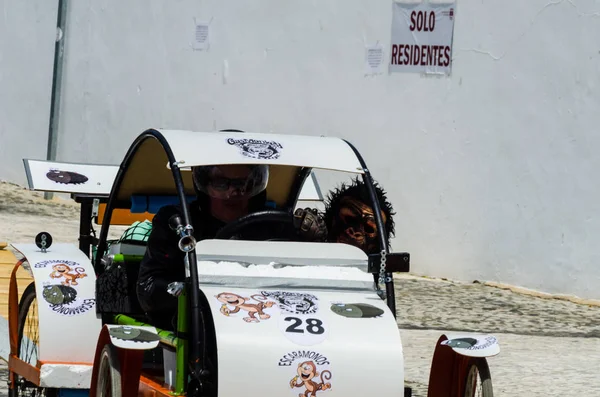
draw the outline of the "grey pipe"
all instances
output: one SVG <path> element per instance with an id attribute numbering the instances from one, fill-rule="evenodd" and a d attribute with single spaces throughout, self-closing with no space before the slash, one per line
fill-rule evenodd
<path id="1" fill-rule="evenodd" d="M 66 37 L 66 30 L 67 0 L 59 0 L 58 5 L 56 39 L 55 46 L 53 72 L 52 85 L 51 101 L 48 133 L 47 156 L 47 160 L 54 161 L 56 158 L 58 135 L 58 128 L 60 109 L 62 83 L 63 65 L 64 44 Z M 44 195 L 45 199 L 52 199 L 53 193 L 47 191 Z"/>

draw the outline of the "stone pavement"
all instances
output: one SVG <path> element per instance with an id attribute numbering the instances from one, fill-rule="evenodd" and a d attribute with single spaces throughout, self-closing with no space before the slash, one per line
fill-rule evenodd
<path id="1" fill-rule="evenodd" d="M 414 397 L 426 397 L 431 360 L 437 338 L 445 331 L 467 331 L 491 333 L 498 337 L 501 349 L 500 354 L 488 360 L 496 396 L 559 396 L 563 397 L 600 396 L 600 307 L 583 305 L 555 299 L 544 299 L 520 294 L 480 284 L 465 284 L 401 276 L 396 279 L 398 321 L 404 349 L 406 382 L 412 387 Z M 0 368 L 0 397 L 7 396 L 6 385 L 6 366 Z"/>
<path id="2" fill-rule="evenodd" d="M 479 284 L 467 284 L 408 277 L 396 278 L 396 289 L 398 320 L 405 356 L 405 376 L 416 397 L 426 397 L 430 366 L 435 344 L 440 335 L 446 331 L 466 331 L 491 333 L 498 337 L 501 350 L 499 355 L 488 359 L 495 396 L 574 396 L 600 396 L 600 307 L 583 305 L 561 300 L 537 298 Z"/>

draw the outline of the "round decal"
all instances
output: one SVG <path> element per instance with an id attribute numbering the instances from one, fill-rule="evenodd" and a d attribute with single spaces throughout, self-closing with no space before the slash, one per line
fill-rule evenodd
<path id="1" fill-rule="evenodd" d="M 280 309 L 284 312 L 301 315 L 315 314 L 319 309 L 318 304 L 318 298 L 314 295 L 309 293 L 282 291 L 262 291 L 261 294 L 266 297 L 276 301 Z"/>
<path id="2" fill-rule="evenodd" d="M 49 179 L 57 183 L 66 184 L 83 184 L 88 181 L 88 177 L 79 173 L 71 171 L 64 171 L 56 169 L 50 169 L 46 175 L 48 179 Z"/>
<path id="3" fill-rule="evenodd" d="M 369 304 L 359 303 L 353 303 L 349 304 L 343 303 L 333 303 L 331 306 L 331 310 L 335 313 L 341 316 L 351 318 L 373 318 L 378 317 L 384 314 L 383 310 L 379 308 Z"/>
<path id="4" fill-rule="evenodd" d="M 80 297 L 78 286 L 81 279 L 87 277 L 85 270 L 81 265 L 75 262 L 64 260 L 48 260 L 35 263 L 34 268 L 47 268 L 50 272 L 48 276 L 49 280 L 43 282 L 42 293 L 42 297 L 47 303 L 50 309 L 55 312 L 62 315 L 71 316 L 86 312 L 93 308 L 95 304 L 95 299 L 91 298 L 84 299 Z"/>
<path id="5" fill-rule="evenodd" d="M 293 342 L 302 345 L 314 345 L 322 342 L 328 337 L 328 325 L 320 316 L 312 315 L 307 315 L 291 314 L 283 312 L 279 317 L 279 327 L 284 336 Z"/>
<path id="6" fill-rule="evenodd" d="M 287 375 L 290 376 L 289 385 L 290 391 L 296 395 L 303 396 L 316 396 L 332 389 L 332 373 L 328 358 L 319 352 L 303 350 L 301 351 L 294 351 L 286 354 L 281 358 L 278 365 L 290 373 Z"/>
<path id="7" fill-rule="evenodd" d="M 283 146 L 279 143 L 275 141 L 271 141 L 250 139 L 240 139 L 228 138 L 227 141 L 228 144 L 237 146 L 240 150 L 242 155 L 250 158 L 272 160 L 279 158 Z"/>

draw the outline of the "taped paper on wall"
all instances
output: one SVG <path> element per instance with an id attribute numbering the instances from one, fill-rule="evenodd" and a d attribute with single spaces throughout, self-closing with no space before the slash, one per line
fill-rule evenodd
<path id="1" fill-rule="evenodd" d="M 209 45 L 209 23 L 203 23 L 197 22 L 195 28 L 194 34 L 193 49 L 196 50 L 204 50 L 208 49 Z"/>
<path id="2" fill-rule="evenodd" d="M 365 73 L 368 75 L 372 75 L 381 74 L 383 71 L 384 57 L 384 53 L 382 45 L 376 44 L 377 45 L 366 46 L 365 51 Z"/>
<path id="3" fill-rule="evenodd" d="M 413 3 L 401 3 L 393 2 L 393 11 L 390 50 L 389 72 L 400 72 L 449 75 L 451 71 L 453 32 L 456 13 L 456 6 L 454 2 L 439 4 L 429 2 Z"/>

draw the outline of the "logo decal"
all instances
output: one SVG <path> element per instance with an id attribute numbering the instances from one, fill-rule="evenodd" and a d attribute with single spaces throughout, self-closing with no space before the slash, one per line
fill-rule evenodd
<path id="1" fill-rule="evenodd" d="M 247 157 L 258 159 L 274 160 L 280 157 L 282 146 L 281 144 L 275 141 L 271 141 L 250 139 L 238 139 L 228 138 L 228 144 L 238 146 L 241 150 L 241 154 Z"/>
<path id="2" fill-rule="evenodd" d="M 302 390 L 298 397 L 316 396 L 318 391 L 323 391 L 330 390 L 332 386 L 329 380 L 333 377 L 329 368 L 329 362 L 327 358 L 321 354 L 313 351 L 297 351 L 287 354 L 282 357 L 279 362 L 279 366 L 285 366 L 294 367 L 296 373 L 294 377 L 290 380 L 289 385 L 292 390 L 299 388 Z M 300 362 L 294 366 L 296 360 Z"/>
<path id="3" fill-rule="evenodd" d="M 484 339 L 478 339 L 467 337 L 463 338 L 459 338 L 442 341 L 440 344 L 443 345 L 447 345 L 451 347 L 459 348 L 463 348 L 467 350 L 482 350 L 488 348 L 497 343 L 497 339 L 492 336 L 488 336 Z"/>
<path id="4" fill-rule="evenodd" d="M 316 313 L 318 309 L 318 299 L 315 295 L 304 293 L 281 291 L 261 291 L 262 295 L 266 297 L 271 298 L 277 301 L 280 308 L 287 312 L 295 314 L 309 314 Z"/>
<path id="5" fill-rule="evenodd" d="M 85 269 L 75 262 L 59 260 L 47 260 L 35 264 L 34 268 L 45 268 L 51 265 L 52 271 L 49 275 L 49 279 L 59 279 L 56 281 L 47 281 L 43 283 L 43 289 L 42 296 L 48 304 L 50 309 L 59 314 L 71 316 L 83 313 L 93 308 L 96 300 L 92 298 L 84 299 L 78 296 L 78 291 L 76 287 L 78 284 L 77 280 L 86 277 Z"/>
<path id="6" fill-rule="evenodd" d="M 48 173 L 46 174 L 47 178 L 57 183 L 68 184 L 82 184 L 88 181 L 88 177 L 84 175 L 75 172 L 69 171 L 63 171 L 56 169 L 50 169 Z"/>
<path id="7" fill-rule="evenodd" d="M 151 342 L 160 340 L 159 336 L 151 332 L 147 331 L 143 329 L 135 328 L 127 326 L 122 326 L 120 327 L 113 327 L 109 328 L 109 334 L 113 337 L 126 341 L 138 342 Z"/>
<path id="8" fill-rule="evenodd" d="M 252 295 L 250 298 L 244 297 L 233 293 L 223 292 L 215 296 L 222 304 L 220 312 L 226 316 L 240 312 L 242 310 L 246 312 L 247 316 L 243 318 L 244 321 L 249 322 L 260 322 L 259 317 L 262 320 L 268 320 L 271 316 L 263 311 L 266 308 L 270 308 L 276 304 L 272 301 L 268 301 L 266 297 L 259 294 Z M 251 299 L 255 300 L 258 303 L 248 303 Z M 255 316 L 258 315 L 259 319 Z"/>
<path id="9" fill-rule="evenodd" d="M 384 314 L 383 310 L 379 308 L 369 304 L 359 303 L 348 304 L 344 303 L 333 303 L 331 307 L 332 311 L 337 314 L 344 317 L 355 318 L 373 318 L 378 317 Z"/>

